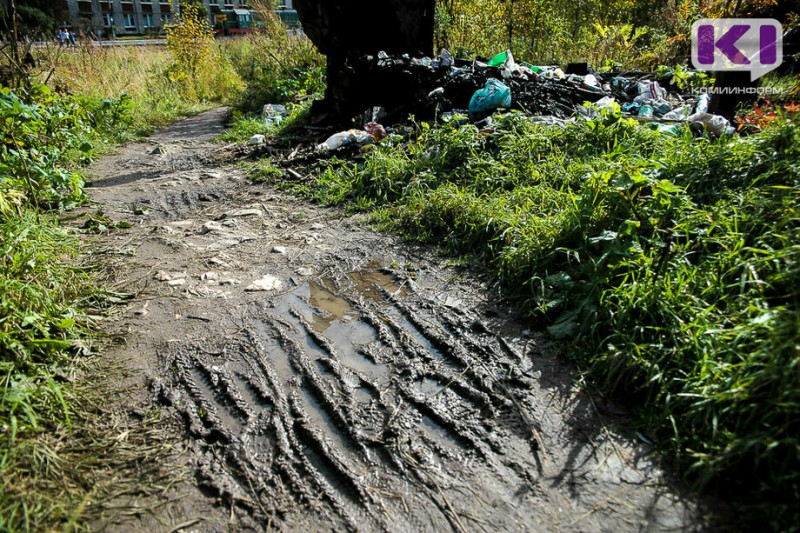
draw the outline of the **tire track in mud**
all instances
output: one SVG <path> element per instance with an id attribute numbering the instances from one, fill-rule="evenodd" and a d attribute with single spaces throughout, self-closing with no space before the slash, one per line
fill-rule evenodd
<path id="1" fill-rule="evenodd" d="M 247 322 L 238 333 L 212 348 L 196 342 L 174 342 L 163 355 L 166 366 L 174 369 L 169 387 L 185 391 L 187 400 L 178 406 L 193 433 L 215 451 L 207 458 L 224 466 L 227 476 L 218 476 L 219 469 L 206 468 L 202 482 L 233 501 L 244 503 L 257 522 L 281 525 L 287 500 L 310 506 L 332 529 L 460 531 L 481 528 L 480 520 L 499 504 L 482 501 L 482 487 L 472 485 L 474 478 L 502 480 L 504 486 L 533 490 L 545 480 L 548 448 L 541 445 L 530 423 L 537 417 L 517 399 L 528 397 L 531 380 L 518 369 L 524 348 L 492 331 L 473 314 L 440 307 L 383 269 L 357 271 L 340 277 L 308 280 L 290 291 L 250 305 Z M 527 523 L 529 510 L 503 504 L 506 520 L 519 527 Z"/>
<path id="2" fill-rule="evenodd" d="M 137 292 L 147 302 L 128 318 L 133 329 L 124 355 L 143 361 L 153 398 L 179 421 L 198 483 L 236 515 L 234 530 L 385 531 L 663 531 L 699 529 L 698 508 L 669 489 L 644 447 L 616 434 L 615 415 L 597 410 L 606 403 L 575 387 L 573 370 L 550 352 L 541 335 L 532 332 L 481 283 L 443 266 L 430 252 L 409 248 L 391 237 L 364 228 L 358 221 L 246 182 L 236 168 L 216 163 L 210 134 L 197 144 L 175 142 L 175 136 L 203 128 L 179 127 L 157 135 L 159 155 L 137 144 L 110 162 L 106 178 L 94 183 L 94 194 L 111 216 L 132 223 L 131 235 L 106 237 L 107 250 L 133 241 L 136 257 L 120 254 L 114 266 L 121 276 L 138 281 Z M 251 293 L 247 284 L 268 274 L 276 285 Z M 148 160 L 138 177 L 130 173 L 138 157 Z"/>

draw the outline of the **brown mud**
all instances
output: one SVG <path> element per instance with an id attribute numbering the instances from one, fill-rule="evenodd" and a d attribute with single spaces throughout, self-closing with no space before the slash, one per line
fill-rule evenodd
<path id="1" fill-rule="evenodd" d="M 225 148 L 212 140 L 221 130 L 226 111 L 217 110 L 186 120 L 102 159 L 94 168 L 88 193 L 110 219 L 133 226 L 87 237 L 92 251 L 103 256 L 120 287 L 135 295 L 120 326 L 127 340 L 106 355 L 129 369 L 121 385 L 136 392 L 119 407 L 133 412 L 161 408 L 174 429 L 176 459 L 190 467 L 194 482 L 177 486 L 179 496 L 155 516 L 97 524 L 109 530 L 284 531 L 681 531 L 711 528 L 696 502 L 680 496 L 655 461 L 652 448 L 637 439 L 621 408 L 580 386 L 577 372 L 480 279 L 449 267 L 430 250 L 414 248 L 365 226 L 361 217 L 312 205 L 265 186 L 251 184 L 236 166 L 224 162 Z"/>

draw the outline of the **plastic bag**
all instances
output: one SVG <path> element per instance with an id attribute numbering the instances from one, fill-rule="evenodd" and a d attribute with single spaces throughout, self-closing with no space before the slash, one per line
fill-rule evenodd
<path id="1" fill-rule="evenodd" d="M 639 95 L 652 100 L 658 99 L 662 99 L 666 98 L 667 94 L 665 89 L 661 88 L 658 82 L 652 81 L 654 82 L 638 82 L 638 89 Z"/>
<path id="2" fill-rule="evenodd" d="M 367 132 L 362 130 L 352 129 L 345 131 L 339 132 L 331 136 L 324 142 L 316 146 L 317 151 L 331 151 L 339 148 L 345 146 L 355 145 L 360 146 L 375 143 L 375 138 Z"/>
<path id="3" fill-rule="evenodd" d="M 370 135 L 377 141 L 379 141 L 384 138 L 387 134 L 386 129 L 380 124 L 376 122 L 370 122 L 364 125 L 364 130 Z"/>
<path id="4" fill-rule="evenodd" d="M 651 123 L 651 127 L 657 131 L 666 134 L 674 136 L 680 136 L 681 132 L 678 126 L 674 125 L 657 123 Z"/>
<path id="5" fill-rule="evenodd" d="M 613 97 L 605 96 L 592 104 L 593 106 L 598 112 L 604 109 L 614 109 L 615 100 Z M 618 103 L 617 106 L 618 109 Z"/>
<path id="6" fill-rule="evenodd" d="M 491 67 L 498 67 L 503 65 L 507 62 L 510 57 L 513 62 L 513 57 L 510 50 L 505 51 L 500 53 L 491 58 L 486 64 Z"/>
<path id="7" fill-rule="evenodd" d="M 450 67 L 454 66 L 455 59 L 451 52 L 444 48 L 442 48 L 440 53 L 439 60 L 439 65 L 442 67 Z"/>
<path id="8" fill-rule="evenodd" d="M 663 118 L 667 120 L 685 120 L 690 113 L 691 108 L 688 105 L 683 107 L 677 108 L 665 114 L 664 114 Z"/>
<path id="9" fill-rule="evenodd" d="M 494 78 L 488 79 L 484 88 L 476 91 L 471 98 L 469 105 L 469 114 L 474 115 L 495 110 L 499 108 L 506 108 L 511 106 L 511 92 L 508 86 Z"/>
<path id="10" fill-rule="evenodd" d="M 668 101 L 663 99 L 657 99 L 650 103 L 652 107 L 655 116 L 661 116 L 666 114 L 670 112 L 673 108 L 672 104 Z"/>
<path id="11" fill-rule="evenodd" d="M 710 98 L 707 93 L 704 93 L 699 96 L 697 103 L 695 113 L 707 113 L 709 105 Z"/>
<path id="12" fill-rule="evenodd" d="M 586 86 L 590 87 L 599 88 L 600 84 L 597 78 L 597 77 L 592 74 L 588 74 L 583 78 L 583 82 Z"/>
<path id="13" fill-rule="evenodd" d="M 719 115 L 715 115 L 707 113 L 696 113 L 691 115 L 687 118 L 687 122 L 702 124 L 705 130 L 717 136 L 720 136 L 724 134 L 732 134 L 736 131 L 730 124 L 727 119 Z"/>

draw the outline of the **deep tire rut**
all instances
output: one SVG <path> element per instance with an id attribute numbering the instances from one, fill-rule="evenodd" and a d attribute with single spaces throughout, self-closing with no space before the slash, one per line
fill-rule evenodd
<path id="1" fill-rule="evenodd" d="M 232 511 L 233 521 L 208 523 L 209 530 L 454 531 L 645 531 L 702 530 L 698 504 L 679 497 L 651 458 L 651 450 L 617 426 L 624 418 L 617 407 L 576 387 L 574 369 L 550 351 L 546 340 L 501 303 L 481 281 L 445 265 L 429 251 L 415 249 L 365 227 L 360 219 L 310 205 L 245 180 L 238 168 L 219 163 L 220 147 L 210 142 L 223 114 L 216 112 L 196 117 L 158 134 L 152 142 L 129 146 L 97 167 L 92 194 L 110 217 L 134 224 L 126 233 L 97 236 L 118 279 L 138 296 L 130 306 L 128 344 L 118 349 L 146 377 L 139 386 L 149 385 L 140 402 L 153 402 L 172 415 L 201 489 Z M 197 512 L 215 500 L 200 498 L 190 508 Z"/>

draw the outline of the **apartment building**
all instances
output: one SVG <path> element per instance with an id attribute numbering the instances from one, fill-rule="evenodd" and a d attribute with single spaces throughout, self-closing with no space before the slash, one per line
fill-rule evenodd
<path id="1" fill-rule="evenodd" d="M 112 30 L 115 35 L 131 34 L 138 35 L 155 32 L 165 24 L 171 22 L 179 11 L 180 0 L 66 0 L 67 10 L 69 14 L 69 23 L 78 28 L 89 28 L 104 35 L 110 35 Z M 224 10 L 249 8 L 248 0 L 202 0 L 209 14 L 209 21 L 213 26 L 217 14 Z M 292 9 L 292 0 L 285 0 L 282 4 Z"/>

